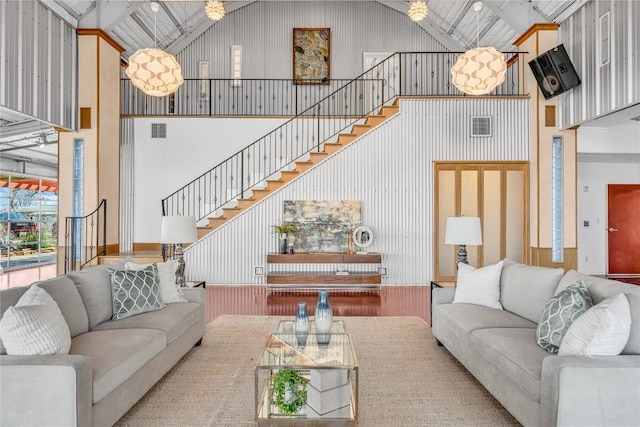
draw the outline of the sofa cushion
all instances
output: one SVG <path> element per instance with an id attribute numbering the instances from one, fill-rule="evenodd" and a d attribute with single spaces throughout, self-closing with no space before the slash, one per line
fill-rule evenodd
<path id="1" fill-rule="evenodd" d="M 535 330 L 536 324 L 528 320 L 507 311 L 501 310 L 497 310 L 486 307 L 468 304 L 441 304 L 433 306 L 433 316 L 438 318 L 438 324 L 452 331 L 456 337 L 462 340 L 465 344 L 469 344 L 469 337 L 470 333 L 477 329 L 494 328 L 529 328 Z"/>
<path id="2" fill-rule="evenodd" d="M 89 330 L 93 329 L 97 325 L 112 318 L 112 302 L 110 277 L 107 271 L 107 267 L 114 269 L 124 269 L 124 263 L 130 261 L 130 258 L 111 264 L 107 264 L 94 266 L 80 271 L 74 271 L 66 274 L 74 283 L 80 295 L 86 309 L 89 323 Z"/>
<path id="3" fill-rule="evenodd" d="M 550 300 L 544 310 L 536 332 L 536 340 L 539 346 L 552 353 L 557 353 L 559 349 L 562 339 L 573 322 L 593 305 L 591 298 L 585 284 L 579 280 L 565 289 Z"/>
<path id="4" fill-rule="evenodd" d="M 29 288 L 28 286 L 22 286 L 20 287 L 11 288 L 0 291 L 0 317 L 4 315 L 5 311 L 11 306 L 15 306 L 20 298 Z M 4 355 L 6 354 L 6 350 L 0 339 L 0 354 Z"/>
<path id="5" fill-rule="evenodd" d="M 503 308 L 529 320 L 538 323 L 547 303 L 552 298 L 557 287 L 564 274 L 564 270 L 560 268 L 551 268 L 531 266 L 517 263 L 505 258 L 500 281 L 500 297 Z"/>
<path id="6" fill-rule="evenodd" d="M 161 310 L 145 313 L 119 320 L 113 320 L 102 323 L 94 329 L 95 331 L 133 328 L 146 329 L 157 329 L 166 332 L 167 345 L 171 343 L 193 324 L 202 319 L 204 308 L 202 304 L 194 303 L 177 303 L 167 305 Z"/>
<path id="7" fill-rule="evenodd" d="M 537 346 L 535 338 L 535 329 L 529 328 L 497 328 L 495 329 L 482 329 L 473 331 L 470 340 L 471 347 L 475 354 L 483 359 L 485 363 L 491 364 L 501 371 L 536 401 L 540 402 L 540 385 L 543 361 L 545 357 L 550 357 L 549 353 Z M 482 363 L 477 363 L 473 365 L 482 370 Z"/>
<path id="8" fill-rule="evenodd" d="M 629 337 L 631 322 L 628 300 L 622 292 L 615 296 L 595 305 L 575 320 L 568 330 L 560 345 L 559 355 L 600 356 L 618 356 L 625 346 Z"/>
<path id="9" fill-rule="evenodd" d="M 73 281 L 68 277 L 63 275 L 45 281 L 33 283 L 45 290 L 57 303 L 66 321 L 72 338 L 80 334 L 88 331 L 88 316 L 81 297 Z"/>
<path id="10" fill-rule="evenodd" d="M 604 300 L 614 296 L 618 293 L 624 293 L 629 303 L 632 323 L 629 338 L 626 345 L 621 354 L 640 354 L 640 286 L 615 281 L 582 274 L 573 269 L 565 274 L 558 287 L 558 292 L 573 283 L 579 280 L 583 281 L 586 285 L 594 304 L 598 304 Z"/>
<path id="11" fill-rule="evenodd" d="M 157 266 L 153 264 L 141 270 L 132 270 L 124 271 L 107 269 L 111 277 L 111 287 L 113 306 L 113 320 L 121 319 L 143 313 L 158 310 L 164 307 L 160 291 L 159 280 L 157 273 Z"/>
<path id="12" fill-rule="evenodd" d="M 463 303 L 479 305 L 502 310 L 502 306 L 500 302 L 500 277 L 503 264 L 503 260 L 495 264 L 476 269 L 475 267 L 462 263 L 458 263 L 458 276 L 453 303 Z"/>
<path id="13" fill-rule="evenodd" d="M 47 292 L 34 284 L 25 292 L 15 305 L 8 308 L 0 321 L 0 337 L 4 344 L 8 355 L 40 355 L 67 354 L 71 343 L 71 339 L 68 326 L 57 304 Z"/>
<path id="14" fill-rule="evenodd" d="M 69 354 L 84 355 L 92 358 L 93 388 L 93 403 L 98 402 L 126 380 L 166 347 L 166 337 L 163 331 L 150 329 L 125 329 L 121 330 L 92 331 L 73 338 Z"/>

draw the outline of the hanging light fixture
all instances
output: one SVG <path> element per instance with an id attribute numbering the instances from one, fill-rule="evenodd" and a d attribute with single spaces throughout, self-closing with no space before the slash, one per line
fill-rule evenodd
<path id="1" fill-rule="evenodd" d="M 215 0 L 209 0 L 205 6 L 205 11 L 208 17 L 214 21 L 219 21 L 223 19 L 225 15 L 225 10 L 223 5 L 221 1 Z"/>
<path id="2" fill-rule="evenodd" d="M 424 19 L 427 15 L 428 9 L 425 1 L 413 1 L 410 5 L 407 13 L 410 19 L 415 22 L 418 22 Z"/>
<path id="3" fill-rule="evenodd" d="M 152 48 L 138 49 L 129 59 L 129 64 L 126 69 L 126 73 L 131 80 L 132 84 L 147 94 L 153 96 L 160 97 L 169 95 L 175 92 L 184 81 L 182 75 L 180 65 L 174 56 L 156 47 Z M 154 44 L 157 44 L 155 15 L 154 18 Z"/>
<path id="4" fill-rule="evenodd" d="M 40 149 L 44 149 L 45 148 L 47 143 L 47 139 L 45 134 L 41 134 L 38 138 L 37 142 L 38 146 Z"/>
<path id="5" fill-rule="evenodd" d="M 479 13 L 482 7 L 482 2 L 475 2 L 472 7 L 477 14 L 477 47 L 466 52 L 459 57 L 456 63 L 451 70 L 452 82 L 461 92 L 472 95 L 483 95 L 491 92 L 504 81 L 507 65 L 504 59 L 504 55 L 493 47 L 479 47 Z"/>

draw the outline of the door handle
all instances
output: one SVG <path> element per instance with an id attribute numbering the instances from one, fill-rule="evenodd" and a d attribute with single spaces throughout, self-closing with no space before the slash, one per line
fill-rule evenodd
<path id="1" fill-rule="evenodd" d="M 608 230 L 610 232 L 617 232 L 618 230 L 618 229 L 611 227 L 609 227 Z"/>

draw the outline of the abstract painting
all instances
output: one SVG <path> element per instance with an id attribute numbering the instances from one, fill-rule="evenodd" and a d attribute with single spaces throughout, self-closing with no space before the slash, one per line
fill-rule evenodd
<path id="1" fill-rule="evenodd" d="M 330 74 L 330 28 L 293 28 L 293 79 L 295 84 L 329 84 Z"/>
<path id="2" fill-rule="evenodd" d="M 294 251 L 304 253 L 316 253 L 320 252 L 337 253 L 343 253 L 347 251 L 348 238 L 356 227 L 361 225 L 361 201 L 322 201 L 300 200 L 298 201 L 284 201 L 284 213 L 283 222 L 295 225 L 297 230 L 293 233 Z"/>

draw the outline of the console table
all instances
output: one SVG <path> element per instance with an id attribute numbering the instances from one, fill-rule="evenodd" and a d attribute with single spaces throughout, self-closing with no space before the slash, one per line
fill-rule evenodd
<path id="1" fill-rule="evenodd" d="M 348 271 L 348 274 L 336 274 L 336 270 L 312 271 L 303 271 L 299 268 L 295 271 L 282 271 L 269 268 L 267 274 L 266 281 L 270 288 L 279 287 L 274 285 L 287 285 L 282 287 L 290 288 L 294 285 L 326 285 L 333 285 L 342 288 L 346 285 L 359 285 L 358 288 L 378 288 L 382 281 L 382 275 L 377 267 L 375 271 Z M 361 264 L 381 264 L 382 260 L 381 254 L 377 253 L 359 254 L 333 253 L 305 253 L 283 254 L 269 253 L 267 257 L 267 265 L 278 264 L 334 264 L 338 265 Z"/>

